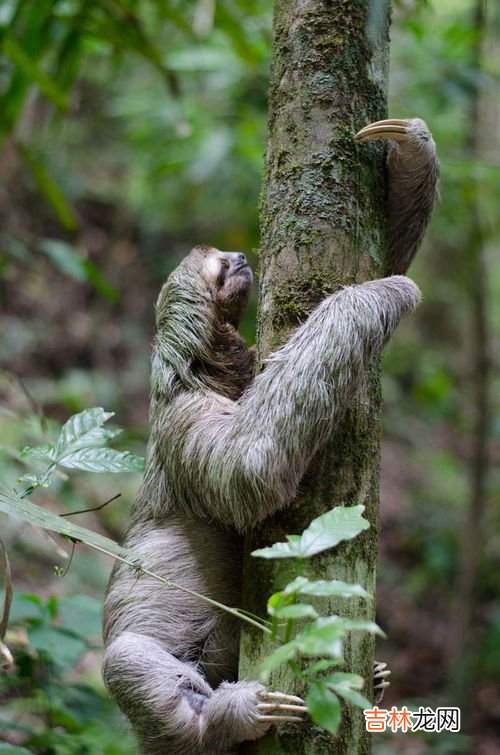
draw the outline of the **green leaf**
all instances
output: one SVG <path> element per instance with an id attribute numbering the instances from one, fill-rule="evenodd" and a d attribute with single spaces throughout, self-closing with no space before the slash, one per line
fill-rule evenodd
<path id="1" fill-rule="evenodd" d="M 44 488 L 49 487 L 50 481 L 50 476 L 46 476 L 40 477 L 30 473 L 26 473 L 28 474 L 23 475 L 17 479 L 16 483 L 26 483 L 33 488 Z"/>
<path id="2" fill-rule="evenodd" d="M 268 612 L 271 613 L 276 609 L 284 605 L 288 605 L 293 602 L 293 597 L 285 595 L 284 592 L 279 591 L 279 592 L 274 593 L 268 598 L 267 604 Z"/>
<path id="3" fill-rule="evenodd" d="M 139 555 L 120 546 L 112 540 L 73 523 L 46 510 L 28 500 L 0 490 L 0 511 L 9 515 L 16 516 L 33 525 L 56 532 L 78 541 L 84 542 L 100 550 L 108 551 L 113 555 L 130 560 L 143 560 Z"/>
<path id="4" fill-rule="evenodd" d="M 342 658 L 343 650 L 343 646 L 342 639 L 345 634 L 345 629 L 339 617 L 328 617 L 328 619 L 317 619 L 313 624 L 309 624 L 301 630 L 295 639 L 298 649 L 302 654 L 310 656 L 329 656 L 335 658 Z"/>
<path id="5" fill-rule="evenodd" d="M 64 456 L 58 460 L 58 464 L 66 468 L 76 469 L 100 473 L 115 473 L 143 471 L 145 463 L 144 459 L 130 452 L 122 452 L 107 448 L 84 448 Z"/>
<path id="6" fill-rule="evenodd" d="M 303 533 L 298 544 L 301 557 L 309 557 L 335 546 L 341 541 L 353 539 L 361 532 L 370 526 L 367 520 L 362 517 L 364 506 L 359 505 L 350 507 L 339 506 L 313 520 Z"/>
<path id="7" fill-rule="evenodd" d="M 91 260 L 84 259 L 76 248 L 64 241 L 57 239 L 44 239 L 39 245 L 41 249 L 61 272 L 79 283 L 85 282 L 90 283 L 100 294 L 111 302 L 115 302 L 119 299 L 119 295 L 116 289 L 108 282 L 99 269 Z"/>
<path id="8" fill-rule="evenodd" d="M 303 669 L 303 673 L 307 675 L 314 675 L 322 672 L 329 669 L 334 666 L 338 665 L 340 661 L 335 659 L 323 659 L 310 665 Z"/>
<path id="9" fill-rule="evenodd" d="M 365 696 L 353 689 L 348 689 L 336 687 L 332 687 L 345 701 L 354 705 L 362 710 L 368 709 L 372 707 L 372 703 Z"/>
<path id="10" fill-rule="evenodd" d="M 54 264 L 59 271 L 78 282 L 85 282 L 87 278 L 80 255 L 74 247 L 63 241 L 55 239 L 44 239 L 39 246 L 40 248 Z"/>
<path id="11" fill-rule="evenodd" d="M 302 576 L 298 576 L 291 582 L 287 585 L 285 587 L 281 593 L 277 593 L 278 595 L 282 594 L 287 595 L 295 593 L 299 593 L 300 589 L 304 586 L 310 584 L 310 582 L 308 578 Z"/>
<path id="12" fill-rule="evenodd" d="M 109 283 L 98 267 L 90 260 L 86 259 L 82 259 L 81 264 L 87 279 L 98 293 L 110 302 L 114 303 L 118 301 L 120 297 L 119 293 L 115 287 Z"/>
<path id="13" fill-rule="evenodd" d="M 370 597 L 366 590 L 360 585 L 347 583 L 339 580 L 324 581 L 326 580 L 311 581 L 303 577 L 298 577 L 284 588 L 284 594 L 295 593 L 320 597 L 334 596 L 347 597 L 360 597 L 365 598 Z"/>
<path id="14" fill-rule="evenodd" d="M 374 622 L 363 620 L 351 619 L 340 617 L 328 617 L 324 620 L 326 621 L 331 618 L 340 618 L 340 620 L 343 624 L 346 631 L 365 631 L 385 638 L 386 636 L 382 629 Z"/>
<path id="15" fill-rule="evenodd" d="M 98 427 L 92 429 L 80 438 L 74 441 L 66 447 L 61 449 L 60 456 L 57 460 L 59 462 L 60 458 L 83 448 L 90 448 L 101 447 L 117 436 L 123 431 L 119 428 L 111 429 L 106 429 L 99 427 Z"/>
<path id="16" fill-rule="evenodd" d="M 349 507 L 339 506 L 315 519 L 304 532 L 301 536 L 288 536 L 288 543 L 277 543 L 270 547 L 254 551 L 252 555 L 267 558 L 287 558 L 291 557 L 302 558 L 310 557 L 333 547 L 342 541 L 352 539 L 370 526 L 367 520 L 362 517 L 364 506 L 359 505 Z"/>
<path id="17" fill-rule="evenodd" d="M 57 627 L 47 626 L 36 626 L 28 629 L 28 638 L 31 646 L 40 652 L 45 652 L 62 667 L 69 668 L 75 665 L 84 653 L 87 647 L 86 642 L 80 638 L 67 633 Z"/>
<path id="18" fill-rule="evenodd" d="M 271 608 L 269 611 L 270 614 L 280 619 L 318 618 L 318 614 L 314 608 L 310 605 L 297 603 L 297 604 L 280 607 L 275 609 Z"/>
<path id="19" fill-rule="evenodd" d="M 364 685 L 364 679 L 359 675 L 347 672 L 336 672 L 321 680 L 326 684 L 340 688 L 344 688 L 360 690 Z"/>
<path id="20" fill-rule="evenodd" d="M 34 594 L 19 593 L 15 592 L 13 598 L 10 613 L 10 623 L 13 624 L 29 621 L 41 622 L 46 616 L 46 608 L 41 598 Z"/>
<path id="21" fill-rule="evenodd" d="M 30 755 L 30 751 L 23 747 L 2 743 L 0 743 L 0 755 Z"/>
<path id="22" fill-rule="evenodd" d="M 47 169 L 33 151 L 24 144 L 16 141 L 15 146 L 20 156 L 33 175 L 41 192 L 46 200 L 51 206 L 62 226 L 67 230 L 74 231 L 78 226 L 76 217 L 71 207 L 68 203 L 60 187 L 54 182 Z"/>
<path id="23" fill-rule="evenodd" d="M 337 672 L 320 680 L 333 691 L 342 697 L 348 702 L 357 706 L 363 709 L 371 708 L 372 704 L 367 698 L 358 691 L 364 687 L 364 678 L 355 674 Z"/>
<path id="24" fill-rule="evenodd" d="M 295 542 L 288 542 L 290 543 L 276 543 L 272 546 L 256 550 L 251 553 L 251 555 L 268 559 L 280 558 L 301 557 Z M 298 543 L 300 539 L 296 541 Z"/>
<path id="25" fill-rule="evenodd" d="M 304 627 L 295 639 L 300 652 L 306 655 L 328 656 L 341 658 L 343 649 L 342 640 L 346 633 L 350 631 L 363 631 L 383 635 L 383 633 L 375 623 L 361 620 L 354 620 L 337 616 L 319 617 L 315 622 Z"/>
<path id="26" fill-rule="evenodd" d="M 35 447 L 26 447 L 22 450 L 21 455 L 24 458 L 29 458 L 46 462 L 50 462 L 55 461 L 56 455 L 56 450 L 53 444 L 46 444 L 46 445 Z"/>
<path id="27" fill-rule="evenodd" d="M 60 599 L 59 604 L 58 616 L 63 627 L 86 639 L 100 636 L 101 632 L 102 602 L 86 595 L 73 595 L 68 597 Z"/>
<path id="28" fill-rule="evenodd" d="M 82 446 L 78 445 L 83 441 L 84 445 L 93 445 L 93 439 L 100 435 L 94 431 L 105 432 L 100 429 L 103 424 L 115 414 L 111 412 L 105 412 L 103 408 L 99 407 L 95 407 L 83 411 L 70 417 L 62 428 L 57 444 L 57 457 L 60 457 L 65 450 L 69 449 L 76 450 Z M 91 442 L 85 442 L 86 435 Z"/>
<path id="29" fill-rule="evenodd" d="M 268 677 L 271 671 L 288 661 L 294 658 L 297 654 L 298 650 L 294 641 L 282 645 L 272 652 L 263 662 L 261 666 L 261 675 Z"/>
<path id="30" fill-rule="evenodd" d="M 306 698 L 306 705 L 313 721 L 334 734 L 337 733 L 341 718 L 341 706 L 338 697 L 322 682 L 316 681 L 309 686 Z"/>
<path id="31" fill-rule="evenodd" d="M 28 56 L 19 43 L 13 36 L 6 36 L 3 41 L 2 48 L 7 57 L 18 67 L 29 81 L 37 84 L 41 92 L 61 110 L 66 110 L 68 106 L 68 99 L 65 93 L 60 90 L 56 82 L 52 79 L 43 71 L 38 66 L 34 59 Z"/>

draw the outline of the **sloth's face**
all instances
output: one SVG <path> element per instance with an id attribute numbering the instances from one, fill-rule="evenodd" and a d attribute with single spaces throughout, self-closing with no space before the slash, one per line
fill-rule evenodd
<path id="1" fill-rule="evenodd" d="M 215 301 L 220 313 L 225 320 L 236 326 L 240 319 L 248 300 L 253 277 L 245 255 L 238 252 L 223 252 L 211 247 L 202 247 L 202 274 L 214 295 Z"/>

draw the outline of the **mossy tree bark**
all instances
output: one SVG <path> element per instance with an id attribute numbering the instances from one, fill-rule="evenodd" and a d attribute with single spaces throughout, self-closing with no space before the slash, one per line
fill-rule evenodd
<path id="1" fill-rule="evenodd" d="M 358 147 L 353 141 L 354 132 L 370 122 L 386 117 L 389 13 L 387 0 L 276 0 L 266 167 L 262 209 L 262 236 L 258 351 L 261 359 L 287 339 L 291 332 L 325 296 L 344 285 L 380 276 L 385 233 L 385 176 L 382 146 Z M 336 578 L 360 583 L 374 594 L 377 551 L 380 413 L 379 369 L 376 365 L 339 428 L 332 443 L 315 457 L 293 507 L 266 523 L 247 540 L 244 582 L 244 608 L 265 616 L 267 597 L 293 577 L 292 564 L 253 558 L 248 555 L 256 547 L 285 539 L 285 534 L 300 533 L 312 519 L 336 505 L 364 504 L 372 528 L 354 541 L 306 564 L 310 578 Z M 244 748 L 245 752 L 304 755 L 342 753 L 353 755 L 370 752 L 370 744 L 361 710 L 345 707 L 341 729 L 335 738 L 309 722 L 282 727 Z M 370 697 L 374 639 L 358 632 L 350 638 L 345 651 L 345 669 L 361 674 L 367 681 L 366 692 Z M 254 678 L 270 648 L 260 633 L 245 625 L 242 636 L 240 678 Z M 374 602 L 331 600 L 328 606 L 331 612 L 358 618 L 374 618 Z M 270 687 L 287 692 L 304 693 L 285 667 L 272 675 Z"/>

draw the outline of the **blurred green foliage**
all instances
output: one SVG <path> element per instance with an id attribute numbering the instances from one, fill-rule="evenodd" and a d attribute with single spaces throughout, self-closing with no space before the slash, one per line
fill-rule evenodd
<path id="1" fill-rule="evenodd" d="M 3 700 L 0 732 L 7 730 L 22 741 L 25 750 L 12 747 L 12 753 L 31 752 L 55 753 L 63 755 L 101 752 L 111 755 L 123 755 L 133 751 L 125 742 L 117 741 L 116 728 L 120 721 L 95 671 L 78 665 L 85 654 L 98 648 L 101 631 L 101 602 L 86 595 L 73 595 L 60 599 L 54 596 L 44 599 L 35 594 L 15 594 L 11 612 L 11 631 L 16 640 L 16 675 L 0 675 L 0 696 Z"/>
<path id="2" fill-rule="evenodd" d="M 0 136 L 2 140 L 0 203 L 0 305 L 4 311 L 3 363 L 21 377 L 28 393 L 9 379 L 1 383 L 4 405 L 1 416 L 2 479 L 14 479 L 24 464 L 7 450 L 43 442 L 40 421 L 54 429 L 65 416 L 99 404 L 111 408 L 126 427 L 124 445 L 143 455 L 146 436 L 148 361 L 153 302 L 161 280 L 193 244 L 206 241 L 225 249 L 254 250 L 258 245 L 258 201 L 264 150 L 272 3 L 268 0 L 5 0 L 0 7 Z M 487 315 L 493 364 L 500 350 L 499 169 L 500 7 L 490 2 L 486 39 L 478 68 L 474 0 L 402 0 L 396 4 L 392 33 L 390 114 L 395 117 L 419 115 L 427 121 L 438 145 L 442 168 L 441 198 L 422 250 L 411 272 L 425 293 L 419 315 L 402 325 L 384 360 L 385 427 L 379 620 L 389 633 L 395 667 L 393 703 L 423 699 L 427 705 L 445 697 L 443 663 L 450 632 L 447 622 L 459 555 L 459 530 L 470 496 L 470 463 L 474 416 L 471 385 L 471 353 L 476 336 L 471 324 L 471 268 L 479 239 L 487 272 Z M 3 682 L 1 724 L 8 742 L 25 743 L 38 753 L 115 753 L 116 711 L 103 697 L 94 661 L 88 681 L 81 665 L 59 669 L 49 651 L 26 644 L 31 669 Z M 475 742 L 439 737 L 421 742 L 428 752 L 465 752 L 498 746 L 500 603 L 497 577 L 500 558 L 499 464 L 490 471 L 479 576 L 472 728 Z M 65 580 L 54 579 L 51 566 L 58 557 L 52 542 L 2 521 L 2 533 L 9 545 L 17 590 L 38 596 L 45 637 L 66 626 L 60 607 L 70 592 L 102 599 L 108 565 L 90 554 L 78 553 Z M 75 475 L 71 480 L 58 479 L 54 495 L 43 500 L 49 507 L 77 510 L 97 505 L 121 490 L 123 500 L 84 520 L 116 537 L 122 530 L 137 481 Z M 490 459 L 500 459 L 499 369 L 491 377 Z M 477 89 L 482 95 L 480 150 L 471 147 L 472 98 Z M 90 685 L 76 725 L 73 706 L 67 679 Z M 383 740 L 383 755 L 406 751 L 404 743 Z M 248 340 L 253 338 L 254 304 L 243 329 Z M 56 713 L 49 715 L 45 686 L 52 691 Z M 50 599 L 60 612 L 50 616 Z"/>

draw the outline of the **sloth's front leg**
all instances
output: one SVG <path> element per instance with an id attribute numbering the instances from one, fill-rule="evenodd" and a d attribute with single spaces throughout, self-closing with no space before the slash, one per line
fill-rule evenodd
<path id="1" fill-rule="evenodd" d="M 438 191 L 439 167 L 435 143 L 427 124 L 419 118 L 410 119 L 389 119 L 375 122 L 361 129 L 355 136 L 355 140 L 362 143 L 374 140 L 384 140 L 388 142 L 387 159 L 388 194 L 387 199 L 387 215 L 388 219 L 387 250 L 385 256 L 386 267 L 389 274 L 405 274 L 419 247 L 431 217 Z"/>

